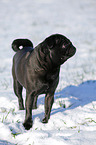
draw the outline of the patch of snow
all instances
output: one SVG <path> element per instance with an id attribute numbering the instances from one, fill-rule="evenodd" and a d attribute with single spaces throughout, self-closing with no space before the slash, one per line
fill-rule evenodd
<path id="1" fill-rule="evenodd" d="M 96 17 L 96 1 L 94 0 L 53 0 L 41 0 L 35 1 L 27 0 L 11 0 L 0 0 L 0 145 L 13 145 L 17 144 L 24 145 L 50 145 L 56 144 L 65 145 L 91 145 L 89 144 L 96 145 L 96 80 Z M 18 108 L 18 102 L 17 98 L 13 92 L 12 79 L 11 69 L 12 67 L 12 58 L 14 54 L 11 48 L 11 44 L 14 39 L 19 38 L 27 38 L 33 41 L 34 47 L 48 36 L 55 33 L 59 33 L 63 34 L 69 38 L 77 48 L 77 52 L 75 56 L 71 58 L 65 64 L 61 66 L 60 77 L 60 81 L 55 94 L 55 98 L 49 122 L 46 124 L 42 124 L 42 120 L 44 116 L 44 95 L 40 95 L 38 99 L 38 108 L 35 110 L 33 110 L 33 127 L 28 131 L 25 130 L 22 124 L 24 120 L 25 116 L 25 110 L 21 112 Z M 25 90 L 23 94 L 25 99 Z"/>

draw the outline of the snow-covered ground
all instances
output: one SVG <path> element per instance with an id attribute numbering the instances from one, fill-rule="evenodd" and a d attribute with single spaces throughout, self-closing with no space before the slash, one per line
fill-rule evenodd
<path id="1" fill-rule="evenodd" d="M 21 145 L 52 145 L 56 144 L 65 145 L 96 145 L 96 0 L 31 0 L 0 0 L 0 145 L 12 145 L 16 144 Z M 48 124 L 42 124 L 41 121 L 44 115 L 44 95 L 40 95 L 38 99 L 38 109 L 33 111 L 33 127 L 28 132 L 24 129 L 22 124 L 24 120 L 25 116 L 25 111 L 19 111 L 17 98 L 13 92 L 12 81 L 11 69 L 12 65 L 12 58 L 14 54 L 11 48 L 11 43 L 14 39 L 19 38 L 28 38 L 32 40 L 35 46 L 43 40 L 48 36 L 55 33 L 59 33 L 63 34 L 69 38 L 77 48 L 77 52 L 75 56 L 70 59 L 61 67 L 60 76 L 60 81 L 55 94 L 55 99 L 51 114 L 51 117 Z M 24 100 L 25 98 L 25 90 L 24 92 Z"/>

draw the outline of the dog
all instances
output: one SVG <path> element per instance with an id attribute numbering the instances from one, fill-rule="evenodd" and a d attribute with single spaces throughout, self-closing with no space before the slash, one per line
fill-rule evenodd
<path id="1" fill-rule="evenodd" d="M 26 111 L 25 120 L 23 124 L 23 125 L 27 131 L 28 130 L 32 127 L 33 123 L 32 118 L 32 109 L 36 109 L 37 107 L 37 101 L 38 95 L 43 94 L 45 94 L 45 116 L 43 120 L 42 121 L 43 123 L 47 123 L 50 117 L 50 114 L 51 110 L 54 100 L 54 94 L 59 81 L 59 78 L 60 66 L 76 53 L 76 49 L 72 43 L 69 39 L 64 36 L 60 34 L 54 34 L 48 37 L 42 42 L 34 48 L 33 47 L 33 43 L 28 39 L 17 39 L 13 41 L 12 46 L 13 49 L 16 53 L 13 58 L 13 62 L 12 71 L 13 80 L 14 92 L 18 98 L 19 104 L 19 109 L 23 111 L 24 107 L 22 95 L 22 92 L 23 86 L 26 90 L 26 103 L 25 101 Z"/>

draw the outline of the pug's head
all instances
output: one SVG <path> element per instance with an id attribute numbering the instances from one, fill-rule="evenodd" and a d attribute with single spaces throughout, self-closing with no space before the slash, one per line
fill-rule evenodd
<path id="1" fill-rule="evenodd" d="M 46 38 L 43 42 L 44 45 L 48 47 L 43 47 L 46 48 L 42 50 L 45 51 L 47 54 L 49 51 L 50 58 L 54 64 L 60 65 L 64 63 L 64 62 L 75 54 L 76 50 L 76 49 L 72 44 L 72 43 L 69 39 L 64 36 L 60 34 L 56 34 L 52 35 Z"/>

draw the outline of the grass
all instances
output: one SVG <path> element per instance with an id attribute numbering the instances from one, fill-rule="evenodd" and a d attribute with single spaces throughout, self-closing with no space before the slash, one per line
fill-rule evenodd
<path id="1" fill-rule="evenodd" d="M 11 134 L 15 139 L 16 136 L 22 134 L 20 133 L 11 133 Z"/>
<path id="2" fill-rule="evenodd" d="M 0 120 L 3 120 L 0 122 L 4 123 L 4 121 L 6 121 L 8 117 L 9 114 L 12 113 L 12 115 L 16 115 L 15 110 L 15 108 L 11 109 L 7 112 L 7 110 L 5 108 L 2 113 L 7 113 L 7 114 L 2 116 L 4 117 Z M 12 122 L 13 122 L 13 121 L 12 120 Z"/>
<path id="3" fill-rule="evenodd" d="M 11 111 L 10 109 L 7 114 L 5 115 L 7 116 L 3 116 L 2 121 L 2 123 L 6 120 L 8 116 Z"/>
<path id="4" fill-rule="evenodd" d="M 96 121 L 91 118 L 84 118 L 89 121 L 86 122 L 93 123 L 91 122 L 96 123 Z"/>
<path id="5" fill-rule="evenodd" d="M 94 119 L 90 118 L 85 118 L 86 121 L 81 123 L 78 123 L 77 125 L 69 127 L 70 129 L 74 129 L 79 128 L 78 131 L 79 134 L 80 132 L 80 126 L 86 125 L 89 126 L 89 123 L 96 123 L 96 121 Z"/>
<path id="6" fill-rule="evenodd" d="M 60 108 L 61 107 L 62 107 L 66 109 L 67 108 L 68 108 L 72 107 L 74 103 L 69 105 L 68 107 L 65 102 L 66 101 L 59 101 Z"/>

